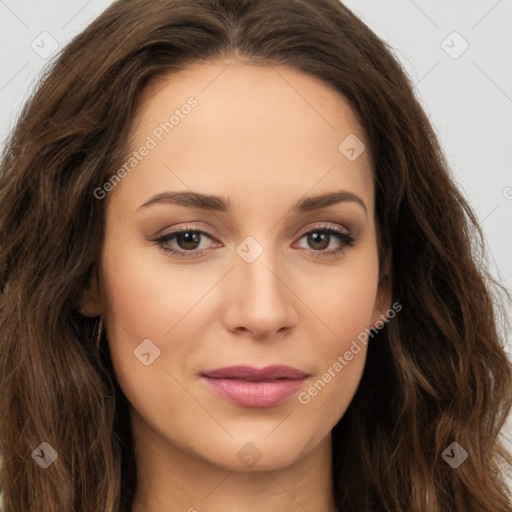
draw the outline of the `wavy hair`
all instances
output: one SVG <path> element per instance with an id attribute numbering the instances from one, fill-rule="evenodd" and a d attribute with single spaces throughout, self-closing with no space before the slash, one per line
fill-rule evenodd
<path id="1" fill-rule="evenodd" d="M 473 211 L 454 183 L 439 141 L 414 92 L 414 87 L 391 49 L 338 0 L 117 0 L 70 42 L 45 70 L 2 151 L 0 173 L 0 445 L 3 460 L 0 475 L 6 512 L 36 512 L 44 508 L 45 512 L 130 512 L 136 485 L 136 469 L 128 416 L 128 404 L 115 379 L 106 339 L 96 340 L 97 320 L 77 313 L 77 302 L 101 254 L 106 202 L 97 200 L 93 192 L 112 176 L 129 151 L 129 133 L 141 93 L 151 80 L 202 62 L 228 62 L 233 59 L 260 66 L 288 66 L 325 81 L 347 98 L 364 128 L 373 162 L 380 264 L 388 263 L 392 298 L 403 306 L 402 312 L 370 341 L 365 369 L 358 389 L 347 411 L 333 429 L 333 495 L 342 512 L 510 512 L 512 505 L 504 470 L 512 460 L 499 437 L 512 403 L 512 369 L 505 350 L 505 303 L 511 296 L 487 273 L 484 239 Z M 30 455 L 45 441 L 57 451 L 58 459 L 43 472 Z M 469 453 L 466 461 L 454 470 L 442 459 L 442 452 L 455 441 Z"/>

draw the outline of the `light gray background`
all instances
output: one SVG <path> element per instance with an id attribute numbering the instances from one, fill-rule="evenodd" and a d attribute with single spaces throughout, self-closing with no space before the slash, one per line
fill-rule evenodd
<path id="1" fill-rule="evenodd" d="M 508 289 L 512 287 L 512 0 L 345 0 L 345 4 L 391 46 L 413 81 L 418 96 L 429 116 L 444 148 L 457 182 L 473 206 L 489 244 L 490 270 Z M 38 48 L 39 53 L 50 50 L 52 38 L 60 44 L 57 52 L 75 35 L 82 30 L 112 2 L 108 0 L 0 0 L 0 146 L 2 145 L 38 75 L 48 59 L 42 58 L 31 46 Z M 504 434 L 510 440 L 511 424 Z"/>

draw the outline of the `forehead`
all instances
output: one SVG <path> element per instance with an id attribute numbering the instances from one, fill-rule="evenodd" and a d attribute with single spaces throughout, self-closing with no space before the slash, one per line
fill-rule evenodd
<path id="1" fill-rule="evenodd" d="M 222 109 L 227 113 L 235 111 L 264 110 L 273 107 L 283 123 L 292 116 L 294 110 L 304 115 L 304 121 L 315 124 L 322 122 L 333 130 L 342 129 L 348 125 L 362 130 L 355 112 L 346 98 L 332 85 L 317 77 L 285 65 L 258 65 L 235 61 L 220 62 L 194 63 L 181 70 L 172 72 L 156 78 L 148 83 L 139 96 L 136 121 L 143 124 L 146 118 L 158 111 L 163 115 L 181 99 L 185 99 L 193 95 L 201 102 L 203 108 L 213 108 Z M 268 124 L 272 119 L 266 119 Z"/>
<path id="2" fill-rule="evenodd" d="M 340 149 L 344 141 L 355 137 L 362 142 L 365 136 L 355 112 L 344 96 L 324 81 L 286 66 L 257 66 L 234 61 L 196 64 L 153 80 L 140 94 L 130 140 L 131 149 L 135 151 L 151 137 L 155 146 L 132 173 L 128 182 L 142 194 L 157 193 L 157 185 L 167 184 L 172 188 L 199 190 L 227 195 L 231 185 L 244 182 L 254 197 L 264 198 L 270 191 L 265 185 L 272 185 L 274 190 L 303 195 L 316 186 L 315 192 L 336 188 L 352 188 L 361 193 L 365 190 L 368 204 L 373 202 L 373 181 L 369 151 L 364 151 L 357 160 L 351 161 Z M 196 106 L 185 108 L 193 97 Z"/>

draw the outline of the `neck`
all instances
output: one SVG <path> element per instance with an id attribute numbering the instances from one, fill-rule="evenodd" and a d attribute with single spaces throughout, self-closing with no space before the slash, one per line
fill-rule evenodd
<path id="1" fill-rule="evenodd" d="M 301 456 L 293 463 L 287 466 L 264 470 L 253 468 L 243 471 L 220 467 L 205 459 L 186 453 L 157 435 L 154 431 L 144 432 L 148 427 L 139 425 L 133 431 L 137 469 L 137 487 L 132 512 L 217 512 L 221 510 L 225 512 L 259 512 L 263 509 L 267 512 L 305 512 L 336 512 L 332 492 L 331 459 L 331 442 L 330 435 L 326 437 L 310 452 Z"/>

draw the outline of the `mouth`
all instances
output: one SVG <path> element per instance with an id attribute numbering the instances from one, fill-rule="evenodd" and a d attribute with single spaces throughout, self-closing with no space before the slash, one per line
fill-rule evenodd
<path id="1" fill-rule="evenodd" d="M 292 367 L 283 365 L 274 365 L 261 368 L 256 368 L 249 366 L 234 366 L 216 369 L 202 373 L 201 377 L 213 392 L 227 400 L 238 405 L 248 407 L 271 407 L 281 404 L 297 392 L 309 375 L 302 371 Z"/>

